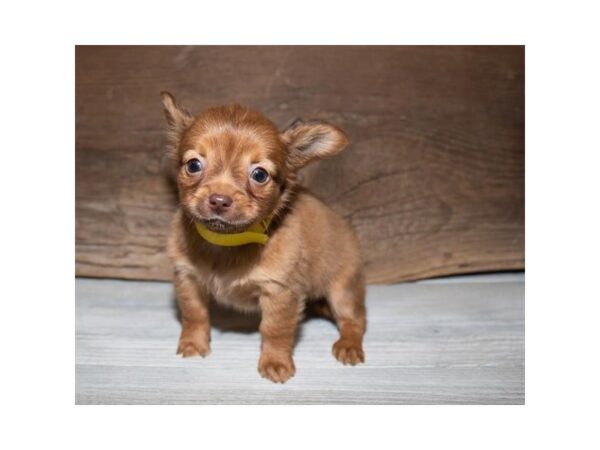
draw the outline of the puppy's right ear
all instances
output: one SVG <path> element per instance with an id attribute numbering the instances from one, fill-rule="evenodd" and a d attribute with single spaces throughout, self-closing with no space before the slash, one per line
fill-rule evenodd
<path id="1" fill-rule="evenodd" d="M 297 171 L 312 161 L 333 156 L 345 148 L 349 142 L 347 137 L 342 130 L 328 123 L 318 120 L 311 120 L 305 121 L 301 119 L 296 119 L 281 135 L 282 142 L 288 147 L 288 165 Z"/>
<path id="2" fill-rule="evenodd" d="M 192 123 L 193 118 L 189 112 L 177 105 L 174 97 L 168 92 L 165 91 L 161 92 L 161 96 L 165 114 L 169 127 L 169 134 L 173 145 L 177 145 L 184 131 Z"/>

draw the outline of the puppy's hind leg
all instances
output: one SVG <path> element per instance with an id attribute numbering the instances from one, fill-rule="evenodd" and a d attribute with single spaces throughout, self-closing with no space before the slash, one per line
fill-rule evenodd
<path id="1" fill-rule="evenodd" d="M 340 333 L 340 337 L 338 341 L 334 343 L 332 350 L 334 357 L 344 364 L 348 364 L 355 365 L 366 360 L 362 346 L 362 342 L 366 327 L 365 290 L 364 279 L 360 273 L 352 277 L 334 282 L 327 297 Z"/>

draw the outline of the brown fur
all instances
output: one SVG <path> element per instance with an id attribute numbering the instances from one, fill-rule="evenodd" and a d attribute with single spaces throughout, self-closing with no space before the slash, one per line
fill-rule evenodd
<path id="1" fill-rule="evenodd" d="M 326 205 L 296 183 L 296 172 L 309 162 L 336 154 L 347 145 L 347 138 L 340 129 L 321 121 L 297 121 L 281 134 L 272 122 L 256 111 L 237 105 L 209 109 L 195 118 L 178 106 L 170 94 L 162 93 L 163 102 L 169 126 L 171 145 L 170 153 L 177 167 L 177 181 L 181 203 L 172 223 L 168 249 L 175 268 L 174 283 L 182 320 L 182 331 L 177 353 L 183 356 L 207 356 L 210 352 L 210 335 L 209 302 L 213 300 L 241 311 L 261 310 L 261 353 L 258 368 L 261 375 L 275 382 L 284 382 L 295 374 L 292 356 L 296 332 L 307 302 L 324 297 L 340 332 L 340 338 L 333 346 L 333 355 L 344 364 L 364 362 L 362 340 L 366 324 L 364 300 L 365 288 L 358 241 L 348 224 Z M 268 232 L 270 238 L 266 245 L 252 244 L 236 247 L 221 247 L 208 243 L 195 231 L 194 222 L 199 221 L 217 232 L 238 232 L 272 215 L 274 217 Z M 227 210 L 214 213 L 208 199 L 214 194 L 230 196 L 233 203 Z M 266 169 L 270 176 L 266 183 L 258 184 L 248 176 L 255 165 Z M 186 162 L 191 158 L 199 159 L 204 164 L 200 173 L 187 173 Z"/>

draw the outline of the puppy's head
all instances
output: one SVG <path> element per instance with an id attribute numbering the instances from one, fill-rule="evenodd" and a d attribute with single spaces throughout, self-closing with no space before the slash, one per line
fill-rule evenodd
<path id="1" fill-rule="evenodd" d="M 272 215 L 285 206 L 296 179 L 296 172 L 311 161 L 331 156 L 342 150 L 349 142 L 341 130 L 325 122 L 296 120 L 288 129 L 280 133 L 272 122 L 260 113 L 239 105 L 226 106 L 209 109 L 194 117 L 178 106 L 170 93 L 162 92 L 162 99 L 168 124 L 171 144 L 170 154 L 175 162 L 180 199 L 183 209 L 192 220 L 202 223 L 211 230 L 224 233 L 233 233 L 242 231 Z"/>

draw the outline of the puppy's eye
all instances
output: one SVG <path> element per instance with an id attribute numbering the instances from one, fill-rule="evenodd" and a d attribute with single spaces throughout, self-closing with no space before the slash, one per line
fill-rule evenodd
<path id="1" fill-rule="evenodd" d="M 198 159 L 190 159 L 186 164 L 186 168 L 188 173 L 193 174 L 197 173 L 201 171 L 203 166 L 202 165 L 201 161 Z"/>
<path id="2" fill-rule="evenodd" d="M 262 168 L 258 167 L 252 171 L 252 172 L 250 176 L 254 181 L 260 184 L 264 183 L 268 180 L 269 176 L 266 170 Z"/>

